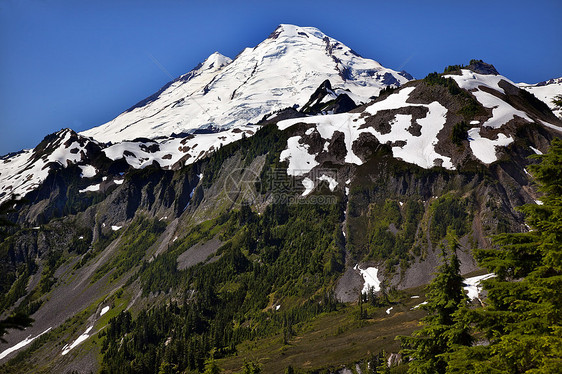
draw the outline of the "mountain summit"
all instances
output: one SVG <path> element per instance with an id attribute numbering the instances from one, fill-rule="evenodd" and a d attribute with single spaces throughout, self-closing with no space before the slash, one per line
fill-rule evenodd
<path id="1" fill-rule="evenodd" d="M 102 142 L 119 142 L 140 137 L 152 138 L 192 132 L 198 129 L 213 128 L 224 129 L 256 123 L 268 114 L 292 106 L 303 106 L 314 92 L 326 79 L 330 80 L 336 93 L 346 93 L 356 104 L 365 103 L 387 86 L 397 87 L 412 79 L 411 75 L 385 68 L 375 61 L 361 57 L 351 49 L 338 41 L 329 37 L 316 28 L 281 24 L 269 37 L 254 48 L 246 48 L 233 60 L 216 52 L 190 72 L 167 84 L 155 94 L 132 107 L 110 122 L 82 133 Z"/>

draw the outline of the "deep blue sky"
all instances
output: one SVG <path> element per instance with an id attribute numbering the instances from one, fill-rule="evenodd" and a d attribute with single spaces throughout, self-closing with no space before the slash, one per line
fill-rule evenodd
<path id="1" fill-rule="evenodd" d="M 279 1 L 192 1 L 166 0 L 153 2 L 117 0 L 108 1 L 0 0 L 0 154 L 35 146 L 45 135 L 65 127 L 80 131 L 105 123 L 138 101 L 155 92 L 170 79 L 155 63 L 151 55 L 174 77 L 187 72 L 215 50 L 232 58 L 245 47 L 253 47 L 268 36 L 280 22 L 314 26 L 352 48 L 364 57 L 375 59 L 385 66 L 397 70 L 404 69 L 418 79 L 433 71 L 441 71 L 446 65 L 466 63 L 472 58 L 482 59 L 495 65 L 499 72 L 514 81 L 537 82 L 562 75 L 562 0 L 461 2 L 455 1 L 362 1 L 346 0 L 310 2 L 289 0 Z"/>

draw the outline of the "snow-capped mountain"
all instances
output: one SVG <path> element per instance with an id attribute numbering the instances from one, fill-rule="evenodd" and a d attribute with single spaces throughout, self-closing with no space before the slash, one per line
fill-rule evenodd
<path id="1" fill-rule="evenodd" d="M 21 197 L 38 188 L 52 171 L 67 167 L 74 164 L 80 165 L 83 177 L 93 177 L 96 173 L 96 169 L 89 164 L 93 154 L 101 154 L 101 149 L 97 142 L 77 134 L 69 129 L 63 129 L 56 133 L 47 136 L 35 149 L 23 151 L 0 159 L 0 204 L 14 196 Z"/>
<path id="2" fill-rule="evenodd" d="M 0 253 L 0 266 L 4 274 L 2 301 L 8 313 L 25 307 L 36 322 L 25 331 L 13 331 L 0 349 L 0 365 L 34 342 L 20 371 L 70 372 L 84 367 L 95 372 L 107 353 L 90 347 L 111 338 L 107 326 L 132 306 L 141 312 L 160 303 L 167 308 L 178 295 L 186 295 L 194 304 L 213 273 L 221 277 L 209 290 L 217 302 L 251 298 L 223 284 L 242 284 L 247 276 L 280 279 L 287 283 L 271 283 L 267 292 L 253 294 L 264 300 L 256 304 L 256 321 L 269 320 L 273 313 L 288 313 L 303 279 L 319 279 L 308 283 L 302 303 L 313 302 L 331 284 L 341 302 L 356 302 L 358 292 L 369 288 L 365 274 L 392 287 L 417 289 L 428 282 L 438 260 L 439 247 L 452 221 L 459 227 L 461 264 L 466 274 L 477 269 L 469 247 L 490 248 L 489 236 L 502 232 L 527 231 L 516 207 L 541 199 L 527 168 L 534 160 L 528 156 L 547 151 L 552 138 L 562 136 L 562 122 L 549 107 L 549 98 L 562 93 L 560 79 L 533 85 L 515 84 L 490 65 L 473 59 L 468 67 L 452 66 L 443 74 L 433 73 L 417 81 L 357 55 L 349 48 L 313 28 L 282 25 L 257 47 L 246 49 L 233 60 L 216 53 L 192 70 L 104 125 L 78 134 L 68 128 L 47 136 L 35 149 L 0 157 L 0 201 L 5 217 L 17 224 L 0 233 L 9 235 Z M 160 335 L 160 347 L 180 348 L 168 338 L 179 334 L 167 333 Z M 304 272 L 294 278 L 269 275 L 291 274 L 302 267 Z M 246 269 L 216 273 L 215 269 L 236 269 L 240 263 Z M 249 207 L 251 220 L 244 218 L 243 207 Z M 412 309 L 395 304 L 405 315 Z M 301 266 L 300 258 L 311 261 Z"/>
<path id="3" fill-rule="evenodd" d="M 562 118 L 562 109 L 554 105 L 552 101 L 555 97 L 562 94 L 562 77 L 552 79 L 535 84 L 519 83 L 518 86 L 528 91 L 544 102 L 550 107 L 554 114 L 561 118 Z"/>
<path id="4" fill-rule="evenodd" d="M 301 138 L 290 138 L 282 159 L 289 162 L 289 174 L 304 175 L 330 154 L 329 144 L 340 132 L 345 134 L 346 154 L 342 162 L 361 165 L 363 156 L 353 150 L 364 136 L 373 136 L 381 143 L 390 143 L 395 157 L 425 168 L 438 166 L 453 170 L 468 157 L 488 165 L 497 160 L 497 152 L 514 141 L 513 130 L 503 131 L 504 126 L 511 123 L 537 123 L 560 132 L 560 122 L 546 106 L 533 97 L 521 97 L 518 86 L 536 95 L 553 110 L 552 98 L 562 92 L 562 79 L 552 80 L 534 85 L 516 84 L 499 74 L 492 65 L 481 63 L 448 75 L 456 84 L 479 103 L 482 113 L 471 120 L 466 131 L 470 152 L 461 156 L 442 139 L 449 137 L 454 125 L 464 119 L 457 114 L 461 105 L 441 100 L 417 81 L 393 94 L 386 94 L 359 112 L 348 112 L 358 104 L 371 102 L 385 87 L 399 87 L 409 82 L 410 76 L 387 69 L 375 61 L 360 57 L 348 47 L 322 33 L 317 28 L 280 25 L 267 39 L 254 48 L 247 48 L 233 60 L 216 52 L 193 70 L 164 86 L 160 91 L 140 102 L 110 122 L 79 134 L 67 129 L 48 137 L 35 149 L 4 157 L 0 162 L 0 204 L 16 196 L 23 196 L 39 187 L 53 170 L 75 165 L 85 169 L 81 176 L 87 180 L 96 174 L 94 167 L 87 162 L 91 157 L 85 150 L 85 144 L 96 149 L 96 155 L 138 169 L 155 164 L 168 169 L 180 168 L 204 158 L 223 146 L 256 133 L 264 119 L 275 122 L 290 118 L 278 126 L 283 130 L 296 123 L 316 124 L 317 129 Z M 306 144 L 306 137 L 314 137 L 317 131 L 327 145 L 313 153 Z M 295 166 L 300 160 L 310 160 L 306 167 Z M 81 185 L 80 193 L 91 192 L 93 187 L 88 190 Z"/>
<path id="5" fill-rule="evenodd" d="M 346 92 L 356 104 L 368 102 L 384 88 L 390 86 L 398 87 L 413 78 L 409 74 L 385 68 L 375 61 L 361 57 L 348 47 L 313 27 L 301 27 L 283 24 L 278 27 L 268 38 L 254 48 L 247 48 L 233 60 L 215 53 L 193 70 L 165 86 L 156 94 L 142 101 L 108 123 L 83 132 L 83 135 L 89 136 L 101 142 L 119 142 L 140 137 L 152 138 L 190 132 L 196 129 L 211 127 L 222 129 L 256 123 L 269 113 L 288 107 L 303 106 L 322 82 L 329 79 L 336 93 Z"/>

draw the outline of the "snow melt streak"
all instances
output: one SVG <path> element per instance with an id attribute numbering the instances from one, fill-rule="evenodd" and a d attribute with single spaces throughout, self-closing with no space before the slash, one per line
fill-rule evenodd
<path id="1" fill-rule="evenodd" d="M 7 349 L 0 353 L 0 360 L 4 358 L 13 352 L 14 352 L 20 349 L 34 341 L 37 338 L 51 330 L 51 327 L 50 327 L 42 333 L 32 338 L 29 336 L 25 339 L 17 344 Z"/>
<path id="2" fill-rule="evenodd" d="M 63 348 L 62 355 L 66 355 L 68 353 L 74 348 L 80 344 L 84 341 L 90 336 L 89 333 L 92 330 L 93 326 L 89 326 L 83 334 L 78 337 L 70 346 L 66 345 Z"/>

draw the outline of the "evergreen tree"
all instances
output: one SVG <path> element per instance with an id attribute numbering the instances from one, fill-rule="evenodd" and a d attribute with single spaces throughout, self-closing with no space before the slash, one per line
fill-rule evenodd
<path id="1" fill-rule="evenodd" d="M 389 364 L 389 356 L 385 350 L 383 350 L 380 358 L 378 366 L 376 368 L 376 373 L 379 374 L 390 374 L 391 372 Z"/>
<path id="2" fill-rule="evenodd" d="M 295 372 L 292 366 L 290 365 L 285 369 L 285 373 L 283 374 L 295 374 Z"/>
<path id="3" fill-rule="evenodd" d="M 220 374 L 222 370 L 220 368 L 213 359 L 207 359 L 205 363 L 205 370 L 203 374 Z"/>
<path id="4" fill-rule="evenodd" d="M 0 320 L 0 342 L 4 343 L 8 342 L 2 336 L 8 333 L 7 329 L 17 329 L 22 330 L 32 325 L 33 319 L 26 315 L 21 313 L 17 313 Z"/>
<path id="5" fill-rule="evenodd" d="M 438 269 L 436 276 L 427 287 L 426 297 L 427 304 L 423 305 L 424 309 L 428 311 L 428 315 L 422 319 L 422 328 L 416 331 L 409 337 L 401 337 L 404 349 L 403 353 L 414 360 L 410 363 L 408 372 L 414 374 L 430 374 L 445 373 L 447 365 L 445 354 L 455 349 L 460 345 L 469 345 L 472 341 L 467 324 L 457 319 L 459 309 L 465 307 L 468 299 L 463 290 L 463 280 L 460 274 L 460 263 L 455 253 L 459 245 L 458 240 L 454 231 L 449 229 L 446 239 L 450 253 L 447 255 L 443 247 L 443 262 Z"/>
<path id="6" fill-rule="evenodd" d="M 261 367 L 261 365 L 252 361 L 245 361 L 244 363 L 243 370 L 242 374 L 259 374 L 262 372 Z"/>
<path id="7" fill-rule="evenodd" d="M 487 340 L 482 345 L 462 349 L 451 356 L 449 372 L 464 373 L 562 373 L 562 153 L 562 140 L 554 139 L 547 154 L 539 156 L 541 163 L 529 167 L 543 194 L 541 205 L 535 204 L 525 206 L 526 222 L 532 228 L 529 233 L 505 234 L 495 238 L 500 249 L 479 250 L 476 254 L 480 263 L 498 276 L 488 280 L 483 285 L 488 292 L 487 307 L 473 311 L 473 319 Z"/>
<path id="8" fill-rule="evenodd" d="M 556 95 L 552 101 L 553 104 L 559 108 L 562 108 L 562 95 Z"/>

